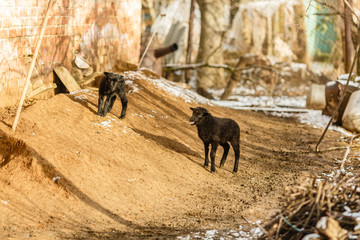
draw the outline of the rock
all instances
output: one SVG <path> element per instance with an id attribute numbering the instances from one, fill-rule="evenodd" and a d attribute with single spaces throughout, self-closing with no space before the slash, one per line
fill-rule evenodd
<path id="1" fill-rule="evenodd" d="M 326 98 L 326 106 L 323 110 L 323 114 L 325 114 L 331 116 L 335 110 L 340 100 L 340 97 L 345 90 L 345 84 L 340 81 L 331 81 L 326 84 L 325 94 Z M 356 87 L 351 85 L 349 85 L 345 93 L 344 98 L 339 108 L 337 113 L 335 115 L 333 120 L 337 125 L 342 126 L 342 118 L 346 107 L 350 98 L 351 94 L 355 91 L 360 90 Z"/>
<path id="2" fill-rule="evenodd" d="M 308 234 L 303 237 L 302 240 L 321 240 L 322 238 L 319 234 L 315 233 L 311 233 L 313 234 Z"/>
<path id="3" fill-rule="evenodd" d="M 353 92 L 350 97 L 349 101 L 345 109 L 344 113 L 342 117 L 342 124 L 344 128 L 350 131 L 353 131 L 360 132 L 360 107 L 359 109 L 360 103 L 360 90 Z"/>

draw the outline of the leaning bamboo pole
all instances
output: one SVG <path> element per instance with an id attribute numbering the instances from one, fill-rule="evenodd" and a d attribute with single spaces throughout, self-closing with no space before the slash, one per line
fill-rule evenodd
<path id="1" fill-rule="evenodd" d="M 48 6 L 42 26 L 40 34 L 37 43 L 30 67 L 26 77 L 25 84 L 23 91 L 17 111 L 12 127 L 13 131 L 15 131 L 17 126 L 17 125 L 20 115 L 23 103 L 25 99 L 26 93 L 29 86 L 31 77 L 35 64 L 39 50 L 41 45 L 42 39 L 44 35 L 45 30 L 49 16 L 50 10 L 55 2 L 57 1 L 55 0 L 49 0 Z"/>

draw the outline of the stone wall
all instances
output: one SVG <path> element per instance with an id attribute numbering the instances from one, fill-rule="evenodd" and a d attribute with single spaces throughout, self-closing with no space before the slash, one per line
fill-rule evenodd
<path id="1" fill-rule="evenodd" d="M 111 70 L 118 59 L 132 63 L 137 63 L 139 59 L 141 30 L 141 0 L 56 0 L 55 4 L 50 11 L 50 15 L 31 81 L 33 83 L 40 78 L 43 83 L 48 83 L 54 81 L 53 70 L 55 66 L 64 66 L 71 72 L 72 64 L 75 54 L 79 54 L 88 61 L 95 71 Z M 41 28 L 48 4 L 48 0 L 7 0 L 0 2 L 0 107 L 12 105 L 17 103 L 21 95 L 27 73 Z"/>

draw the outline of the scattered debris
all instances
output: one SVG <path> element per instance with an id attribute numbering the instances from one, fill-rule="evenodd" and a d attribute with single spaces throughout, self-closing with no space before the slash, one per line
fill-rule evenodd
<path id="1" fill-rule="evenodd" d="M 80 69 L 86 69 L 90 68 L 90 66 L 86 61 L 86 60 L 79 55 L 75 55 L 74 63 L 76 66 L 77 67 Z"/>
<path id="2" fill-rule="evenodd" d="M 53 182 L 56 183 L 57 183 L 58 180 L 60 180 L 60 176 L 55 176 L 57 177 L 53 177 Z"/>
<path id="3" fill-rule="evenodd" d="M 272 239 L 299 239 L 307 237 L 303 239 L 321 239 L 318 235 L 325 237 L 325 239 L 358 239 L 360 236 L 360 232 L 356 227 L 359 221 L 360 207 L 360 199 L 359 176 L 351 174 L 343 174 L 343 176 L 328 177 L 328 179 L 322 180 L 316 178 L 309 184 L 289 189 L 286 195 L 288 204 L 280 214 L 270 223 L 264 228 L 268 229 L 269 235 L 265 238 Z"/>

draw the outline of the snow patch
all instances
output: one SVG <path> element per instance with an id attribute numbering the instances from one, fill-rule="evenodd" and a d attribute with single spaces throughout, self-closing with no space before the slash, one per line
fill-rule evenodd
<path id="1" fill-rule="evenodd" d="M 173 82 L 168 81 L 168 80 L 161 79 L 157 79 L 155 80 L 151 80 L 152 83 L 158 87 L 162 89 L 168 93 L 173 96 L 182 98 L 186 103 L 198 103 L 212 105 L 209 99 L 206 98 L 191 90 L 185 89 L 182 87 Z"/>
<path id="2" fill-rule="evenodd" d="M 250 229 L 249 231 L 242 231 L 243 227 L 240 225 L 238 230 L 221 231 L 216 229 L 204 231 L 205 232 L 197 232 L 191 233 L 185 236 L 179 236 L 176 238 L 181 240 L 200 239 L 204 239 L 208 240 L 219 239 L 227 239 L 248 240 L 253 240 L 257 239 L 263 235 L 264 234 L 259 227 Z M 256 221 L 259 222 L 261 221 Z"/>
<path id="3" fill-rule="evenodd" d="M 133 80 L 129 79 L 131 80 L 125 80 L 125 84 L 129 87 L 129 92 L 127 93 L 131 94 L 129 93 L 134 93 L 139 92 L 139 88 L 137 84 L 135 84 Z"/>
<path id="4" fill-rule="evenodd" d="M 327 223 L 327 217 L 323 217 L 317 222 L 316 227 L 316 228 L 321 229 L 326 229 Z"/>

